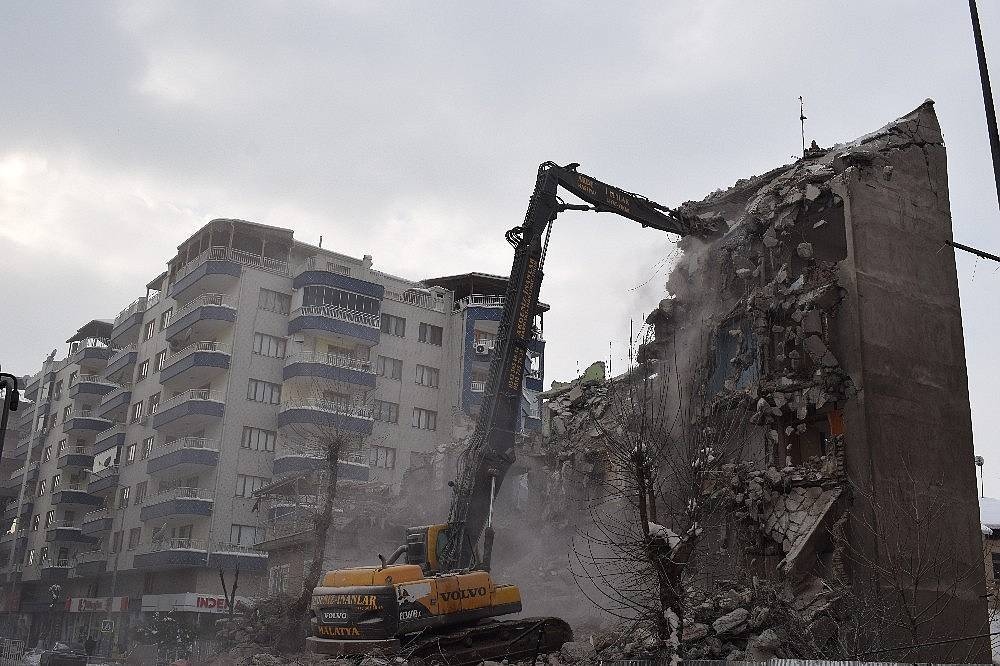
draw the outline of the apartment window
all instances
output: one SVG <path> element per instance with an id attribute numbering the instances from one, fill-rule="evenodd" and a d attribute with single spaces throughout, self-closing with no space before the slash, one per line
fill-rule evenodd
<path id="1" fill-rule="evenodd" d="M 286 338 L 260 333 L 254 333 L 253 346 L 253 353 L 262 356 L 278 358 L 284 358 L 286 351 Z"/>
<path id="2" fill-rule="evenodd" d="M 47 479 L 42 479 L 39 483 L 37 496 L 43 496 L 47 491 Z"/>
<path id="3" fill-rule="evenodd" d="M 119 489 L 119 508 L 124 508 L 128 506 L 130 495 L 130 487 L 124 486 Z"/>
<path id="4" fill-rule="evenodd" d="M 142 417 L 143 403 L 140 399 L 140 401 L 131 405 L 130 412 L 130 418 L 129 422 L 132 423 L 138 422 Z"/>
<path id="5" fill-rule="evenodd" d="M 53 493 L 61 485 L 62 473 L 57 473 L 59 474 L 54 475 L 52 479 L 52 486 Z"/>
<path id="6" fill-rule="evenodd" d="M 169 308 L 161 314 L 160 319 L 160 329 L 161 331 L 166 328 L 170 321 L 173 315 L 173 309 Z"/>
<path id="7" fill-rule="evenodd" d="M 135 462 L 137 449 L 137 445 L 135 443 L 129 444 L 126 449 L 124 465 L 129 465 Z"/>
<path id="8" fill-rule="evenodd" d="M 273 596 L 284 593 L 286 589 L 289 573 L 290 565 L 284 564 L 280 565 L 272 566 L 269 571 L 269 584 L 268 582 L 269 593 Z"/>
<path id="9" fill-rule="evenodd" d="M 31 531 L 38 531 L 39 527 L 40 519 L 40 514 L 34 514 L 32 520 L 31 527 Z"/>
<path id="10" fill-rule="evenodd" d="M 66 450 L 67 442 L 66 438 L 58 442 L 57 447 L 57 457 L 62 455 Z"/>
<path id="11" fill-rule="evenodd" d="M 48 562 L 49 557 L 48 556 L 49 552 L 49 548 L 46 546 L 40 548 L 39 562 L 44 563 Z"/>
<path id="12" fill-rule="evenodd" d="M 305 286 L 303 292 L 303 307 L 310 307 L 314 306 L 335 308 L 374 315 L 379 314 L 380 308 L 379 300 L 371 297 L 340 289 L 322 286 Z"/>
<path id="13" fill-rule="evenodd" d="M 496 334 L 491 332 L 476 329 L 474 332 L 474 345 L 483 345 L 491 348 L 495 346 Z"/>
<path id="14" fill-rule="evenodd" d="M 235 496 L 240 497 L 247 498 L 251 497 L 253 492 L 264 486 L 271 479 L 264 477 L 260 477 L 248 475 L 238 474 Z"/>
<path id="15" fill-rule="evenodd" d="M 52 446 L 48 444 L 43 450 L 42 463 L 47 462 L 51 459 L 52 451 Z"/>
<path id="16" fill-rule="evenodd" d="M 68 380 L 68 387 L 72 387 L 76 384 L 78 376 L 78 371 L 73 370 L 70 374 Z M 57 383 L 57 389 L 61 388 Z"/>
<path id="17" fill-rule="evenodd" d="M 406 319 L 398 316 L 382 313 L 381 316 L 381 324 L 380 328 L 382 333 L 397 337 L 405 337 L 405 333 Z"/>
<path id="18" fill-rule="evenodd" d="M 249 545 L 254 545 L 259 543 L 261 536 L 257 527 L 252 525 L 231 524 L 230 544 Z"/>
<path id="19" fill-rule="evenodd" d="M 162 350 L 155 355 L 154 360 L 154 372 L 158 372 L 162 369 L 167 356 L 167 350 Z"/>
<path id="20" fill-rule="evenodd" d="M 256 379 L 249 379 L 248 386 L 247 399 L 268 404 L 279 404 L 281 399 L 281 385 Z"/>
<path id="21" fill-rule="evenodd" d="M 259 309 L 278 313 L 286 315 L 290 313 L 290 305 L 291 299 L 290 295 L 270 290 L 264 288 L 260 288 L 258 305 Z"/>
<path id="22" fill-rule="evenodd" d="M 134 502 L 135 505 L 139 505 L 144 499 L 147 493 L 147 481 L 143 481 L 137 484 Z"/>
<path id="23" fill-rule="evenodd" d="M 439 387 L 439 369 L 419 364 L 415 366 L 415 383 L 419 385 L 435 388 Z"/>
<path id="24" fill-rule="evenodd" d="M 64 422 L 69 419 L 72 413 L 72 405 L 68 405 L 64 407 L 62 415 L 62 421 Z"/>
<path id="25" fill-rule="evenodd" d="M 442 327 L 421 322 L 419 327 L 418 338 L 419 342 L 441 346 L 443 337 L 443 331 Z"/>
<path id="26" fill-rule="evenodd" d="M 155 319 L 145 323 L 143 330 L 143 341 L 149 341 L 153 336 L 155 332 Z"/>
<path id="27" fill-rule="evenodd" d="M 155 437 L 149 437 L 144 439 L 141 453 L 141 459 L 146 459 L 149 455 L 153 446 Z"/>
<path id="28" fill-rule="evenodd" d="M 149 398 L 147 414 L 151 415 L 156 413 L 160 401 L 161 393 L 156 393 Z"/>
<path id="29" fill-rule="evenodd" d="M 116 531 L 113 536 L 110 552 L 113 553 L 119 553 L 122 548 L 123 535 L 123 531 Z"/>
<path id="30" fill-rule="evenodd" d="M 391 469 L 395 467 L 396 455 L 396 450 L 390 447 L 376 446 L 371 446 L 370 457 L 370 463 L 375 467 Z"/>
<path id="31" fill-rule="evenodd" d="M 50 510 L 46 513 L 45 524 L 45 528 L 48 529 L 55 521 L 55 510 Z"/>
<path id="32" fill-rule="evenodd" d="M 148 376 L 149 368 L 149 360 L 147 359 L 140 364 L 138 371 L 137 381 L 144 380 Z"/>
<path id="33" fill-rule="evenodd" d="M 375 420 L 390 423 L 398 423 L 399 404 L 380 400 L 376 400 L 374 404 L 374 411 L 373 416 Z"/>
<path id="34" fill-rule="evenodd" d="M 242 433 L 241 447 L 246 449 L 272 452 L 275 450 L 276 432 L 262 429 L 245 426 Z"/>
<path id="35" fill-rule="evenodd" d="M 140 541 L 141 533 L 141 527 L 138 527 L 129 529 L 129 534 L 127 550 L 135 550 L 138 545 Z"/>
<path id="36" fill-rule="evenodd" d="M 61 396 L 63 384 L 63 380 L 58 380 L 55 384 L 52 396 L 53 400 L 60 400 Z M 73 374 L 75 377 L 75 370 Z"/>
<path id="37" fill-rule="evenodd" d="M 411 425 L 416 428 L 428 430 L 436 430 L 436 424 L 437 412 L 420 408 L 414 408 L 413 411 Z"/>
<path id="38" fill-rule="evenodd" d="M 27 552 L 26 563 L 29 567 L 34 564 L 36 560 L 35 559 L 35 553 L 34 549 L 31 549 Z"/>
<path id="39" fill-rule="evenodd" d="M 377 358 L 376 365 L 376 374 L 380 376 L 395 380 L 401 380 L 402 370 L 402 360 L 379 355 Z"/>

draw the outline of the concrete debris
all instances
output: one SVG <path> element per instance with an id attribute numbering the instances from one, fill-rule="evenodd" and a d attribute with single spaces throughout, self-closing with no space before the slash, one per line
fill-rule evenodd
<path id="1" fill-rule="evenodd" d="M 743 608 L 738 608 L 714 621 L 712 627 L 716 634 L 735 633 L 740 633 L 741 630 L 746 628 L 746 623 L 750 616 L 749 611 Z"/>

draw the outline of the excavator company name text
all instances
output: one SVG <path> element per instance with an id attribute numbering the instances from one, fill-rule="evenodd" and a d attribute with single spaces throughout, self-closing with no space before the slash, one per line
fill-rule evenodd
<path id="1" fill-rule="evenodd" d="M 487 596 L 487 591 L 486 587 L 477 587 L 458 590 L 441 592 L 439 596 L 443 601 L 451 601 Z"/>

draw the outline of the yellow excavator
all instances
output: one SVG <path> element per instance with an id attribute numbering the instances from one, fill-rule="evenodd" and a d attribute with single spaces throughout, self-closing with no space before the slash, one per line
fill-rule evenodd
<path id="1" fill-rule="evenodd" d="M 409 660 L 472 665 L 488 659 L 518 658 L 556 650 L 573 635 L 566 621 L 553 617 L 496 620 L 492 618 L 523 611 L 518 586 L 495 582 L 490 574 L 494 531 L 492 525 L 494 499 L 514 458 L 515 434 L 519 420 L 524 368 L 543 275 L 542 269 L 553 222 L 565 209 L 616 213 L 646 226 L 680 235 L 712 233 L 706 223 L 580 173 L 575 163 L 562 167 L 548 161 L 540 166 L 524 223 L 505 234 L 514 251 L 514 258 L 483 400 L 475 430 L 461 458 L 447 523 L 407 529 L 406 543 L 378 566 L 342 569 L 326 573 L 312 595 L 310 650 L 322 654 L 347 655 L 377 652 L 406 656 Z M 567 204 L 557 196 L 559 185 L 588 204 Z"/>

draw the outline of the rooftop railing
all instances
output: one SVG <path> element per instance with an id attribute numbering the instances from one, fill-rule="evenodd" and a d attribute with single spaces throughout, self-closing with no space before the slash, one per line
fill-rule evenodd
<path id="1" fill-rule="evenodd" d="M 179 280 L 207 261 L 212 260 L 231 260 L 255 268 L 288 276 L 288 261 L 271 258 L 224 246 L 213 246 L 204 251 L 179 269 L 173 279 L 174 283 Z"/>
<path id="2" fill-rule="evenodd" d="M 368 313 L 364 313 L 339 307 L 329 306 L 303 306 L 296 310 L 293 316 L 322 316 L 340 320 L 372 328 L 379 329 L 381 320 L 379 315 Z"/>
<path id="3" fill-rule="evenodd" d="M 223 402 L 222 395 L 220 392 L 214 391 L 207 389 L 190 389 L 184 391 L 173 397 L 160 403 L 158 408 L 158 412 L 162 412 L 189 400 L 197 400 Z"/>
<path id="4" fill-rule="evenodd" d="M 349 356 L 331 353 L 308 351 L 299 351 L 290 353 L 286 355 L 286 365 L 294 363 L 315 363 L 357 370 L 362 372 L 373 373 L 372 367 L 370 362 Z"/>
<path id="5" fill-rule="evenodd" d="M 124 308 L 116 317 L 114 321 L 114 326 L 118 326 L 120 324 L 126 319 L 136 313 L 145 310 L 147 306 L 147 297 L 140 297 Z"/>

